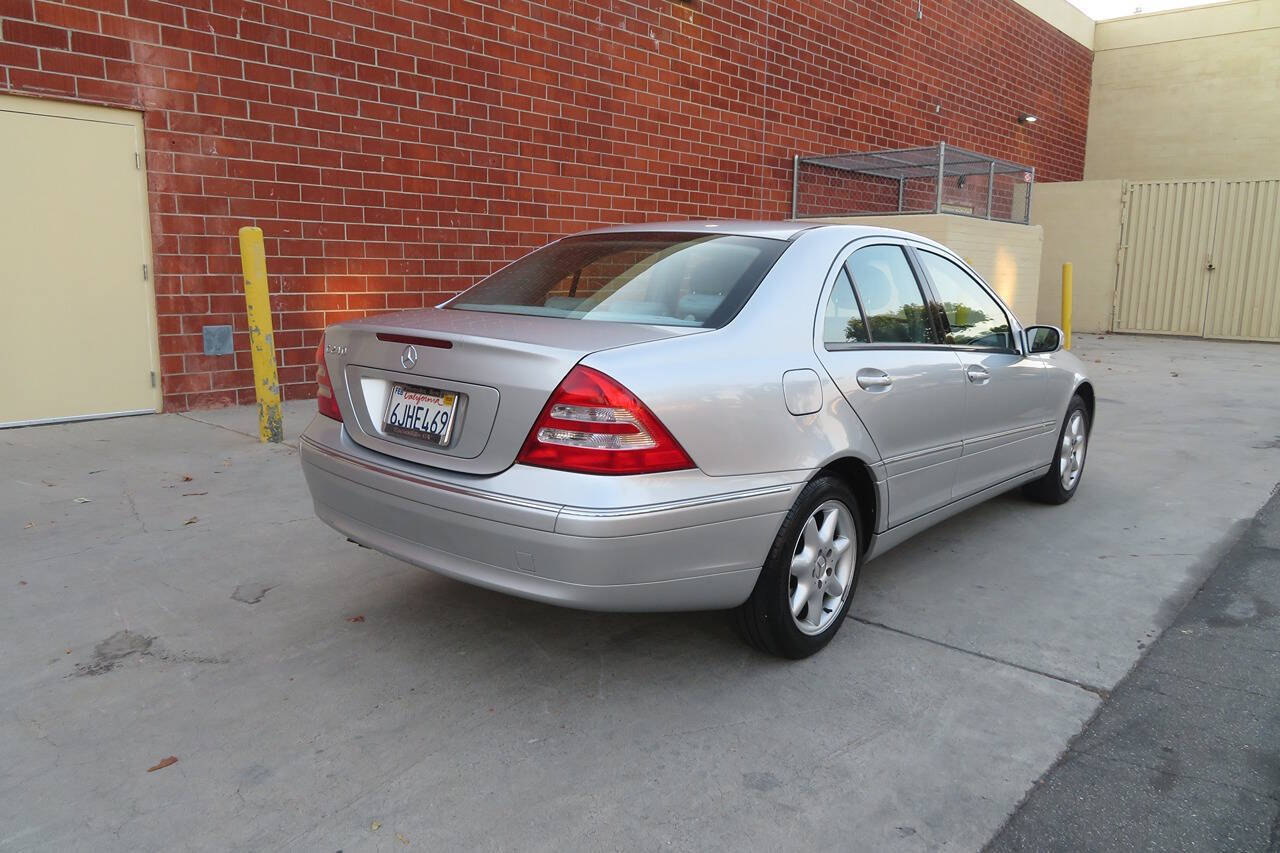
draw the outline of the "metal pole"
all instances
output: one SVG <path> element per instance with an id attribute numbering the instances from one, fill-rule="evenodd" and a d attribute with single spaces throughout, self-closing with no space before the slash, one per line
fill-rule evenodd
<path id="1" fill-rule="evenodd" d="M 995 170 L 995 165 L 994 161 L 989 164 L 989 174 L 987 198 L 987 214 L 986 219 L 992 220 L 993 191 Z"/>
<path id="2" fill-rule="evenodd" d="M 941 209 L 943 192 L 943 186 L 945 167 L 945 142 L 939 142 L 939 153 L 936 192 L 935 207 L 935 214 L 941 213 Z"/>
<path id="3" fill-rule="evenodd" d="M 903 212 L 904 196 L 904 190 L 905 178 L 898 178 L 898 207 L 897 209 L 899 213 Z"/>
<path id="4" fill-rule="evenodd" d="M 1028 184 L 1024 218 L 1024 224 L 1029 224 L 1029 220 L 1030 216 L 1032 199 L 1032 193 L 1034 185 L 1035 171 L 1033 166 L 1030 171 L 1031 176 L 1031 180 Z"/>
<path id="5" fill-rule="evenodd" d="M 255 226 L 247 226 L 238 229 L 245 286 L 245 296 L 255 391 L 258 406 L 260 442 L 282 442 L 282 407 L 273 337 L 273 331 L 262 229 Z"/>
<path id="6" fill-rule="evenodd" d="M 791 218 L 795 220 L 798 216 L 798 189 L 800 161 L 800 157 L 797 153 L 793 158 L 792 204 L 791 207 Z"/>

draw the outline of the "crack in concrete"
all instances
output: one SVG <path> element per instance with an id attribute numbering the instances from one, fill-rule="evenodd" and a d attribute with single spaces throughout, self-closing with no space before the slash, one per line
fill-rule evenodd
<path id="1" fill-rule="evenodd" d="M 859 623 L 929 643 L 944 648 L 955 651 L 1073 686 L 1095 695 L 1105 700 L 1111 693 L 1105 688 L 1060 675 L 974 650 L 954 645 L 875 621 L 849 615 L 848 618 Z"/>
<path id="2" fill-rule="evenodd" d="M 125 489 L 124 494 L 127 501 L 130 513 L 139 524 L 143 535 L 149 532 L 145 522 L 140 515 L 137 509 L 133 493 Z"/>
<path id="3" fill-rule="evenodd" d="M 257 434 L 240 430 L 233 427 L 202 419 L 189 412 L 177 412 L 176 416 L 197 423 L 228 431 L 235 434 L 255 439 L 260 438 Z M 295 451 L 299 448 L 296 437 L 295 439 L 283 439 L 279 442 L 268 442 L 266 443 L 288 448 Z"/>

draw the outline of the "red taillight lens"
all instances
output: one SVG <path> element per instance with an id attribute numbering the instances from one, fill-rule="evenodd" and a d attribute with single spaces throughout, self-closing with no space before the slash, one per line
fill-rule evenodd
<path id="1" fill-rule="evenodd" d="M 325 358 L 325 346 L 323 336 L 316 354 L 318 368 L 316 376 L 317 384 L 317 407 L 319 413 L 336 420 L 341 421 L 342 417 L 335 398 L 332 383 L 328 374 Z"/>
<path id="2" fill-rule="evenodd" d="M 524 464 L 587 473 L 616 475 L 651 473 L 693 468 L 692 460 L 646 406 L 623 386 L 599 371 L 580 365 L 572 369 L 549 399 L 523 445 L 517 461 Z"/>

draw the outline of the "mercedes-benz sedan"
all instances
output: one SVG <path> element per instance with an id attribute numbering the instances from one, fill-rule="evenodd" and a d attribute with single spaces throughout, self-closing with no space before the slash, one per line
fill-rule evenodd
<path id="1" fill-rule="evenodd" d="M 329 327 L 319 348 L 319 413 L 300 439 L 302 465 L 319 517 L 357 543 L 463 581 L 548 603 L 600 610 L 734 610 L 740 633 L 763 650 L 793 658 L 813 654 L 830 640 L 847 614 L 862 564 L 930 525 L 1016 486 L 1042 502 L 1065 503 L 1079 487 L 1096 399 L 1082 362 L 1062 349 L 1062 333 L 1052 326 L 1024 327 L 994 292 L 954 252 L 909 233 L 859 226 L 788 222 L 695 222 L 619 227 L 560 239 L 518 260 L 437 308 L 372 317 Z"/>

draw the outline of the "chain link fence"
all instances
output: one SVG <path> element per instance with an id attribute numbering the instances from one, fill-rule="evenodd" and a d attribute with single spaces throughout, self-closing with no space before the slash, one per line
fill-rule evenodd
<path id="1" fill-rule="evenodd" d="M 939 143 L 931 147 L 804 157 L 797 155 L 794 160 L 792 218 L 837 217 L 872 214 L 919 213 L 949 213 L 1008 222 L 1028 223 L 1034 178 L 1034 168 Z"/>

